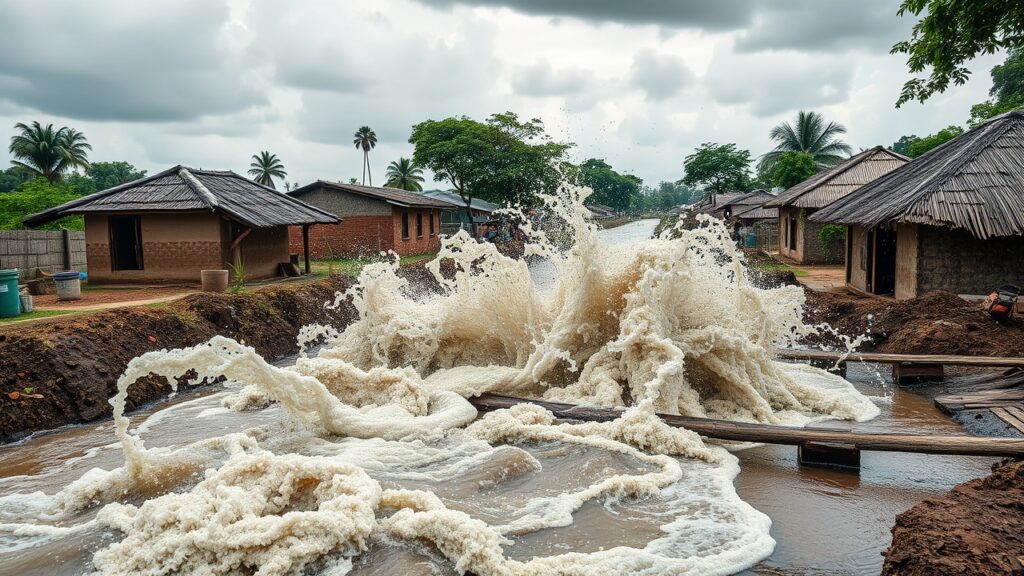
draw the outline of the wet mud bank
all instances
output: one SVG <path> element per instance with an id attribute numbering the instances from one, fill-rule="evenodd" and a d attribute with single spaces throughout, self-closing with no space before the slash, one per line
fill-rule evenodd
<path id="1" fill-rule="evenodd" d="M 897 516 L 891 548 L 885 553 L 884 576 L 920 576 L 936 574 L 983 575 L 1018 575 L 1024 573 L 1024 461 L 997 465 L 992 475 L 960 484 L 944 497 L 926 500 Z"/>
<path id="2" fill-rule="evenodd" d="M 355 318 L 355 311 L 346 303 L 334 311 L 323 307 L 337 291 L 349 288 L 352 279 L 337 277 L 327 280 L 268 288 L 241 294 L 198 294 L 163 305 L 134 307 L 25 325 L 12 325 L 0 329 L 0 443 L 14 441 L 29 434 L 70 424 L 85 423 L 110 416 L 113 410 L 107 399 L 116 394 L 116 381 L 130 360 L 148 351 L 194 346 L 216 335 L 224 335 L 253 346 L 262 357 L 275 358 L 296 352 L 297 331 L 306 324 L 317 323 L 343 328 Z M 171 391 L 167 381 L 159 377 L 147 377 L 132 386 L 127 403 L 129 411 L 163 397 Z"/>

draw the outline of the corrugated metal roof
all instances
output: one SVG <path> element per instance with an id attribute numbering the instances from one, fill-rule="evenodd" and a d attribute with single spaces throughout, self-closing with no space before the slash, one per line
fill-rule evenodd
<path id="1" fill-rule="evenodd" d="M 464 208 L 465 204 L 457 193 L 439 190 L 432 190 L 423 192 L 424 196 L 447 202 L 460 208 Z M 498 209 L 499 205 L 476 198 L 471 198 L 471 205 L 472 209 L 489 213 Z"/>
<path id="2" fill-rule="evenodd" d="M 904 222 L 965 229 L 980 240 L 996 236 L 1024 235 L 1024 112 L 1014 111 L 994 118 L 934 149 L 896 170 L 876 180 L 811 216 L 816 221 L 874 226 L 889 222 Z"/>
<path id="3" fill-rule="evenodd" d="M 364 186 L 319 180 L 318 181 L 291 191 L 290 196 L 300 197 L 306 193 L 315 189 L 321 188 L 351 193 L 384 201 L 388 203 L 404 207 L 454 209 L 451 203 L 413 192 L 393 188 Z"/>
<path id="4" fill-rule="evenodd" d="M 843 162 L 816 174 L 804 181 L 789 188 L 767 205 L 772 207 L 791 206 L 803 208 L 822 208 L 846 196 L 866 184 L 911 161 L 908 157 L 901 155 L 881 146 L 876 146 L 851 157 Z"/>
<path id="5" fill-rule="evenodd" d="M 192 169 L 180 165 L 148 177 L 89 195 L 25 218 L 23 222 L 31 228 L 68 215 L 94 213 L 210 210 L 247 226 L 261 228 L 288 225 L 341 222 L 337 216 L 309 205 L 229 171 L 213 171 Z"/>

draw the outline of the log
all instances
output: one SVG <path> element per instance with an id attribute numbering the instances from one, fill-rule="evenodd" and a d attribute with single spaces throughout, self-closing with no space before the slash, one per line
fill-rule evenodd
<path id="1" fill-rule="evenodd" d="M 843 444 L 861 450 L 906 452 L 915 453 L 990 456 L 1024 456 L 1024 439 L 978 437 L 962 435 L 954 436 L 942 436 L 927 434 L 904 434 L 865 432 L 832 428 L 809 428 L 737 422 L 703 418 L 658 414 L 659 418 L 671 426 L 688 429 L 705 437 L 724 440 L 801 446 L 808 442 Z M 508 408 L 521 403 L 531 403 L 551 411 L 557 418 L 590 421 L 612 421 L 622 416 L 622 410 L 544 401 L 492 394 L 484 394 L 469 401 L 482 412 Z"/>
<path id="2" fill-rule="evenodd" d="M 860 352 L 844 353 L 829 351 L 782 349 L 777 351 L 778 358 L 782 359 L 808 361 L 841 362 L 853 361 L 894 364 L 945 365 L 976 366 L 1019 368 L 1024 368 L 1024 358 L 1018 357 L 1009 358 L 1005 357 L 947 355 L 932 355 L 865 353 Z"/>

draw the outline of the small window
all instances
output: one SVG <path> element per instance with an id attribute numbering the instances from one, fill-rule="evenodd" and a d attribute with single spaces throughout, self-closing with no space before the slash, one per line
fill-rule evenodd
<path id="1" fill-rule="evenodd" d="M 435 219 L 433 214 L 429 214 L 429 231 L 430 237 L 434 237 L 435 233 Z"/>
<path id="2" fill-rule="evenodd" d="M 423 235 L 423 223 L 422 216 L 423 216 L 421 212 L 416 212 L 416 233 L 418 238 L 421 238 Z"/>
<path id="3" fill-rule="evenodd" d="M 141 233 L 141 219 L 137 216 L 108 216 L 108 224 L 112 271 L 129 270 L 143 270 L 143 257 Z"/>
<path id="4" fill-rule="evenodd" d="M 403 212 L 401 220 L 402 234 L 402 239 L 409 239 L 410 235 L 409 222 L 409 216 L 408 212 Z"/>

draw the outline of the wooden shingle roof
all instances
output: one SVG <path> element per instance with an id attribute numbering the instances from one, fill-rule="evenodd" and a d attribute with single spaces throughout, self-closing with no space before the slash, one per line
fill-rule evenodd
<path id="1" fill-rule="evenodd" d="M 801 208 L 822 208 L 848 195 L 867 183 L 871 182 L 909 162 L 909 158 L 881 146 L 877 146 L 859 153 L 840 163 L 822 171 L 791 187 L 766 204 L 767 207 L 795 206 Z"/>
<path id="2" fill-rule="evenodd" d="M 274 226 L 341 222 L 337 216 L 302 202 L 230 171 L 197 170 L 179 165 L 157 174 L 92 194 L 27 217 L 22 221 L 31 228 L 72 214 L 111 213 L 166 212 L 207 210 L 219 213 L 229 219 L 254 228 L 266 228 Z"/>
<path id="3" fill-rule="evenodd" d="M 379 200 L 402 207 L 425 208 L 436 208 L 451 210 L 457 208 L 449 202 L 427 196 L 417 193 L 393 188 L 364 186 L 330 181 L 319 180 L 291 191 L 288 194 L 294 197 L 300 197 L 315 189 L 324 189 L 345 192 Z"/>
<path id="4" fill-rule="evenodd" d="M 1013 111 L 994 118 L 928 152 L 898 169 L 864 186 L 855 192 L 811 216 L 813 221 L 863 225 L 869 227 L 892 222 L 914 223 L 964 229 L 981 240 L 997 236 L 1024 235 L 1024 111 Z"/>

